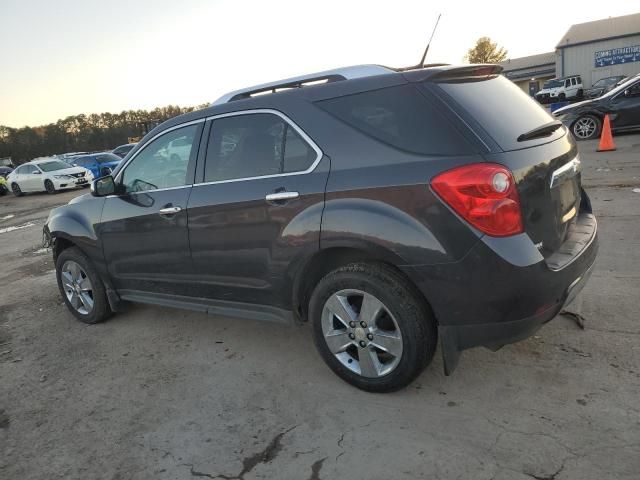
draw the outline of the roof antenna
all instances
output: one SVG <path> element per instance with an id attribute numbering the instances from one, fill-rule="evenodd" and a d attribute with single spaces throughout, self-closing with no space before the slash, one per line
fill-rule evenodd
<path id="1" fill-rule="evenodd" d="M 416 66 L 419 68 L 424 68 L 425 62 L 426 57 L 432 40 L 433 38 L 440 19 L 441 18 L 441 14 L 439 14 L 433 29 L 431 36 L 423 54 L 420 63 Z"/>

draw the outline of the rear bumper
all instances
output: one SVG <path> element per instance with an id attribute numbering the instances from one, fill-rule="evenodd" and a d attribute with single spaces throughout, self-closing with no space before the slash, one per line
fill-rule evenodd
<path id="1" fill-rule="evenodd" d="M 500 239 L 485 237 L 459 262 L 440 265 L 405 267 L 405 272 L 413 279 L 430 303 L 439 323 L 439 333 L 445 367 L 445 374 L 453 373 L 462 350 L 478 346 L 483 346 L 493 349 L 522 340 L 530 336 L 544 324 L 554 318 L 582 289 L 590 277 L 598 250 L 597 225 L 592 215 L 586 214 L 586 222 L 592 230 L 587 241 L 583 241 L 580 250 L 574 250 L 574 256 L 560 268 L 549 259 L 545 260 L 526 234 Z M 576 244 L 575 239 L 569 238 L 566 243 Z"/>
<path id="2" fill-rule="evenodd" d="M 445 374 L 450 375 L 457 365 L 461 351 L 472 347 L 481 346 L 496 350 L 507 344 L 518 342 L 531 336 L 546 323 L 553 319 L 563 308 L 571 303 L 578 293 L 582 290 L 589 279 L 593 270 L 593 263 L 587 270 L 568 287 L 563 296 L 562 301 L 541 312 L 525 318 L 505 322 L 470 325 L 448 326 L 442 324 L 439 328 L 439 332 L 444 361 Z"/>

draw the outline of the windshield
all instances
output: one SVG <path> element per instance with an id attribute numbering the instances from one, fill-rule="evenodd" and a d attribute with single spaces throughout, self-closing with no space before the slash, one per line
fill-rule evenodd
<path id="1" fill-rule="evenodd" d="M 619 79 L 619 77 L 607 77 L 609 78 L 604 78 L 599 80 L 593 84 L 593 87 L 603 87 L 615 84 Z"/>
<path id="2" fill-rule="evenodd" d="M 625 90 L 635 83 L 640 80 L 640 76 L 636 74 L 636 76 L 629 79 L 623 83 L 616 87 L 611 90 L 600 98 L 608 98 L 613 96 Z"/>
<path id="3" fill-rule="evenodd" d="M 551 80 L 544 83 L 543 88 L 547 89 L 548 88 L 555 88 L 563 86 L 563 82 L 561 82 L 557 80 Z"/>
<path id="4" fill-rule="evenodd" d="M 70 168 L 69 164 L 58 160 L 53 161 L 45 162 L 37 164 L 37 165 L 42 171 L 47 172 L 59 170 L 66 169 Z"/>
<path id="5" fill-rule="evenodd" d="M 114 162 L 118 162 L 122 159 L 116 155 L 110 153 L 97 156 L 96 159 L 97 163 L 101 164 L 106 163 Z"/>

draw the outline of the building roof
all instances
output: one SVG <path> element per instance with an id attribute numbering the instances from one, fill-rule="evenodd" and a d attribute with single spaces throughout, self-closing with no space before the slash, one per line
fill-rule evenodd
<path id="1" fill-rule="evenodd" d="M 538 54 L 525 57 L 521 57 L 512 59 L 508 59 L 499 63 L 503 68 L 505 72 L 510 72 L 516 70 L 531 69 L 529 68 L 547 66 L 552 64 L 555 65 L 555 52 L 547 52 L 549 53 Z"/>
<path id="2" fill-rule="evenodd" d="M 550 77 L 555 76 L 555 64 L 556 56 L 554 51 L 546 53 L 506 60 L 499 63 L 503 68 L 503 74 L 508 78 L 512 80 L 519 80 L 527 78 Z"/>
<path id="3" fill-rule="evenodd" d="M 640 35 L 640 13 L 604 19 L 578 24 L 572 25 L 562 38 L 556 48 L 562 48 L 574 45 L 588 43 L 613 38 L 635 35 Z"/>

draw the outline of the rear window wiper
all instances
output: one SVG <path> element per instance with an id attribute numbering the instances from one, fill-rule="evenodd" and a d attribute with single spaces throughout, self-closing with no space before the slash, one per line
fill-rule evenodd
<path id="1" fill-rule="evenodd" d="M 518 142 L 521 142 L 550 135 L 552 133 L 562 126 L 562 122 L 556 120 L 535 128 L 525 133 L 520 135 L 517 139 Z"/>

